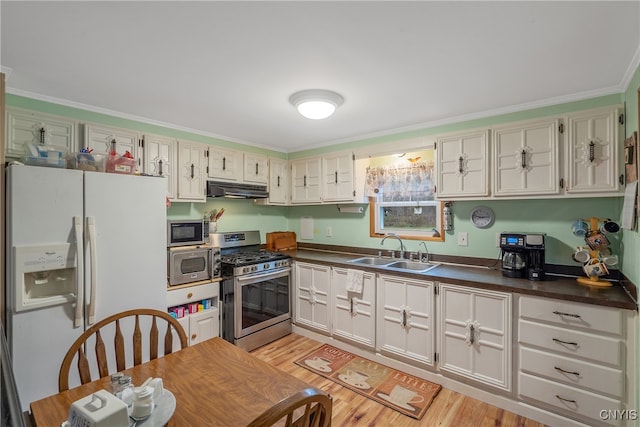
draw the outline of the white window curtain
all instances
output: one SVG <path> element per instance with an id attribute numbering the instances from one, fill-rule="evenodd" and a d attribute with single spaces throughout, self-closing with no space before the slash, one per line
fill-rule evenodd
<path id="1" fill-rule="evenodd" d="M 366 192 L 369 197 L 377 197 L 379 202 L 396 202 L 423 201 L 434 200 L 434 188 L 433 177 L 434 167 L 433 162 L 421 162 L 405 166 L 392 165 L 367 168 Z"/>

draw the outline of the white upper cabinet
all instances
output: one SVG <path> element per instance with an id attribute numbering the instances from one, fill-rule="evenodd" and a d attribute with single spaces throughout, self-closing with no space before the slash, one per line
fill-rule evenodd
<path id="1" fill-rule="evenodd" d="M 323 170 L 323 201 L 327 202 L 332 201 L 353 201 L 355 196 L 354 185 L 354 156 L 352 152 L 346 153 L 337 153 L 332 155 L 324 156 L 322 160 Z"/>
<path id="2" fill-rule="evenodd" d="M 177 181 L 176 177 L 177 165 L 177 140 L 173 138 L 156 135 L 145 134 L 143 138 L 144 160 L 145 158 L 144 169 L 144 173 L 165 177 L 167 185 L 167 195 L 171 200 L 176 199 L 177 195 Z"/>
<path id="3" fill-rule="evenodd" d="M 179 201 L 206 202 L 205 184 L 206 185 L 206 153 L 208 146 L 203 144 L 186 141 L 178 141 L 178 145 L 177 198 Z"/>
<path id="4" fill-rule="evenodd" d="M 236 181 L 238 182 L 243 180 L 243 153 L 239 151 L 210 146 L 208 154 L 208 177 L 216 180 L 231 181 Z"/>
<path id="5" fill-rule="evenodd" d="M 267 156 L 251 153 L 244 153 L 244 170 L 243 177 L 245 182 L 260 185 L 265 185 L 268 183 L 269 173 L 269 160 Z"/>
<path id="6" fill-rule="evenodd" d="M 272 158 L 269 161 L 269 192 L 268 203 L 272 204 L 287 205 L 290 199 L 290 170 L 288 161 L 282 159 Z"/>
<path id="7" fill-rule="evenodd" d="M 141 145 L 141 141 L 140 134 L 136 131 L 105 126 L 94 124 L 84 124 L 84 147 L 94 150 L 94 153 L 109 154 L 111 149 L 115 147 L 115 150 L 118 155 L 123 155 L 128 151 L 136 160 L 136 172 L 142 172 L 143 158 L 143 151 Z"/>
<path id="8" fill-rule="evenodd" d="M 292 203 L 318 203 L 322 201 L 321 196 L 321 158 L 293 160 L 291 163 L 292 171 Z"/>
<path id="9" fill-rule="evenodd" d="M 618 178 L 619 172 L 618 157 L 621 129 L 618 119 L 621 112 L 618 108 L 608 108 L 604 109 L 592 110 L 568 116 L 567 121 L 567 140 L 565 158 L 565 167 L 566 193 L 572 193 L 618 192 L 620 190 Z"/>
<path id="10" fill-rule="evenodd" d="M 437 139 L 436 145 L 437 149 L 437 197 L 441 199 L 449 199 L 484 196 L 489 196 L 489 130 L 453 135 Z"/>
<path id="11" fill-rule="evenodd" d="M 18 108 L 7 107 L 6 114 L 6 126 L 7 130 L 6 149 L 6 156 L 9 158 L 21 158 L 25 156 L 27 152 L 26 144 L 33 143 L 39 146 L 46 146 L 66 148 L 70 152 L 77 150 L 77 122 L 67 118 L 26 110 L 16 109 Z"/>
<path id="12" fill-rule="evenodd" d="M 492 130 L 492 168 L 494 173 L 493 180 L 494 196 L 500 196 L 556 195 L 560 193 L 559 174 L 559 146 L 558 142 L 559 128 L 559 119 L 548 119 L 531 121 L 501 127 L 497 127 Z"/>

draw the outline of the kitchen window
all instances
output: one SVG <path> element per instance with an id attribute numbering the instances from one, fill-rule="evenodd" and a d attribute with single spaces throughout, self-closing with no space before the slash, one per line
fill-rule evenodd
<path id="1" fill-rule="evenodd" d="M 442 203 L 435 200 L 434 149 L 404 154 L 372 158 L 367 169 L 367 193 L 370 198 L 370 204 L 371 220 L 370 231 L 371 236 L 381 236 L 392 233 L 406 239 L 443 241 L 442 218 Z"/>

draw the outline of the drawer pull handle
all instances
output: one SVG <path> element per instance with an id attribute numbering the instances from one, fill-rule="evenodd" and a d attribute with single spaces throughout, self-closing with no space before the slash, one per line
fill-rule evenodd
<path id="1" fill-rule="evenodd" d="M 562 397 L 558 395 L 555 395 L 556 398 L 564 402 L 576 404 L 578 402 L 575 400 L 571 399 L 567 399 Z"/>
<path id="2" fill-rule="evenodd" d="M 563 344 L 569 345 L 578 346 L 578 343 L 576 342 L 570 342 L 564 341 L 554 338 L 552 340 L 558 343 Z"/>
<path id="3" fill-rule="evenodd" d="M 564 316 L 576 318 L 581 318 L 581 316 L 577 314 L 565 313 L 566 312 L 553 311 L 553 315 L 554 314 L 561 316 Z"/>
<path id="4" fill-rule="evenodd" d="M 558 367 L 554 367 L 554 369 L 558 371 L 563 373 L 568 374 L 574 375 L 579 377 L 580 375 L 580 373 L 575 371 L 568 371 Z"/>
<path id="5" fill-rule="evenodd" d="M 192 298 L 193 297 L 193 293 L 189 292 L 187 295 L 187 298 Z"/>

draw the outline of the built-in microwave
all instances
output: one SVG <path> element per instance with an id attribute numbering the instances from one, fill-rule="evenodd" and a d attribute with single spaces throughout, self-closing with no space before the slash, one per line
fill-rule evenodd
<path id="1" fill-rule="evenodd" d="M 200 245 L 209 243 L 209 219 L 203 219 L 191 220 L 188 219 L 184 220 L 167 220 L 167 246 L 170 247 L 194 245 Z"/>
<path id="2" fill-rule="evenodd" d="M 168 253 L 167 266 L 168 284 L 172 286 L 212 279 L 217 278 L 221 276 L 221 260 L 220 249 L 216 247 L 202 246 L 169 248 Z"/>

